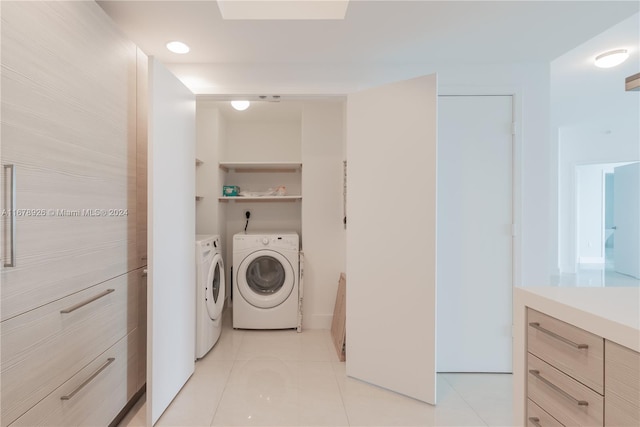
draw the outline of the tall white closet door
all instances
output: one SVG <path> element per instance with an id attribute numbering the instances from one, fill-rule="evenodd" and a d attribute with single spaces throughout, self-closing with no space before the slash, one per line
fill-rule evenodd
<path id="1" fill-rule="evenodd" d="M 437 368 L 439 372 L 511 372 L 512 242 L 512 96 L 440 96 L 438 112 L 438 265 Z"/>
<path id="2" fill-rule="evenodd" d="M 435 314 L 436 174 L 436 110 L 437 100 L 436 75 L 431 75 L 363 91 L 347 96 L 347 160 L 348 164 L 347 215 L 347 357 L 346 366 L 348 375 L 429 403 L 435 403 Z"/>
<path id="3" fill-rule="evenodd" d="M 154 424 L 194 371 L 195 349 L 195 120 L 195 96 L 180 81 L 155 59 L 149 59 L 149 205 L 149 257 L 147 338 L 149 352 L 147 362 L 147 422 Z"/>

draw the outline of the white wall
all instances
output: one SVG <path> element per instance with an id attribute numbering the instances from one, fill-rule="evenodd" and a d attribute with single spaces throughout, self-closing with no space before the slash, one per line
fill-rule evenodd
<path id="1" fill-rule="evenodd" d="M 599 165 L 585 165 L 577 167 L 575 171 L 577 182 L 577 231 L 578 263 L 604 263 L 603 242 L 603 194 L 604 174 L 603 167 Z"/>
<path id="2" fill-rule="evenodd" d="M 160 63 L 150 57 L 149 68 L 149 194 L 149 233 L 148 323 L 148 347 L 152 351 L 148 354 L 147 377 L 147 419 L 151 424 L 155 423 L 194 371 L 195 347 L 195 201 L 195 96 Z"/>
<path id="3" fill-rule="evenodd" d="M 640 60 L 640 15 L 635 15 L 554 60 L 550 65 L 551 81 L 552 158 L 557 169 L 552 184 L 553 233 L 551 238 L 553 261 L 558 272 L 575 272 L 577 256 L 575 215 L 576 209 L 576 191 L 575 166 L 598 163 L 610 163 L 640 160 L 640 127 L 639 123 L 640 111 L 639 92 L 624 92 L 624 78 L 638 72 Z M 602 52 L 623 46 L 629 49 L 631 57 L 620 66 L 608 69 L 599 69 L 593 65 L 593 57 Z"/>
<path id="4" fill-rule="evenodd" d="M 535 286 L 548 284 L 548 278 L 551 263 L 549 257 L 551 222 L 552 214 L 550 192 L 552 188 L 549 137 L 549 74 L 548 64 L 527 64 L 445 68 L 438 72 L 439 94 L 513 94 L 516 129 L 514 148 L 514 219 L 516 226 L 516 235 L 514 241 L 514 286 Z"/>
<path id="5" fill-rule="evenodd" d="M 300 151 L 301 126 L 300 120 L 290 121 L 246 121 L 237 119 L 227 121 L 227 133 L 222 155 L 223 161 L 234 162 L 249 162 L 253 161 L 268 162 L 299 162 L 301 158 Z"/>
<path id="6" fill-rule="evenodd" d="M 625 114 L 621 121 L 609 122 L 607 126 L 603 128 L 601 124 L 595 123 L 560 127 L 558 134 L 558 179 L 557 183 L 558 205 L 558 260 L 560 272 L 575 272 L 578 258 L 576 245 L 577 237 L 576 213 L 577 209 L 577 185 L 575 170 L 580 165 L 587 165 L 597 163 L 613 163 L 640 160 L 640 147 L 638 143 L 640 139 L 640 129 L 630 126 L 637 117 L 632 118 Z"/>
<path id="7" fill-rule="evenodd" d="M 193 88 L 201 93 L 224 94 L 259 94 L 263 93 L 292 94 L 347 94 L 362 89 L 431 73 L 438 72 L 439 93 L 514 94 L 515 116 L 519 122 L 516 137 L 516 154 L 518 161 L 515 179 L 516 220 L 518 224 L 518 241 L 514 251 L 517 259 L 515 285 L 534 285 L 547 284 L 551 267 L 557 264 L 555 257 L 550 255 L 553 219 L 557 214 L 555 208 L 556 183 L 551 178 L 556 166 L 552 166 L 549 131 L 549 65 L 544 63 L 444 66 L 423 63 L 410 65 L 361 65 L 335 64 L 329 69 L 312 65 L 272 64 L 220 64 L 212 69 L 217 87 Z M 195 66 L 184 64 L 172 64 L 171 69 L 178 75 L 187 77 Z"/>
<path id="8" fill-rule="evenodd" d="M 196 152 L 196 157 L 204 162 L 196 168 L 196 193 L 204 198 L 196 202 L 196 233 L 219 235 L 221 240 L 223 261 L 225 266 L 226 284 L 226 298 L 229 299 L 231 294 L 231 284 L 229 270 L 231 264 L 230 249 L 227 239 L 226 221 L 227 213 L 226 207 L 217 200 L 222 194 L 222 188 L 226 173 L 218 167 L 226 138 L 226 120 L 216 103 L 198 100 L 196 110 L 196 127 L 197 131 Z"/>
<path id="9" fill-rule="evenodd" d="M 220 169 L 218 165 L 219 157 L 218 152 L 220 121 L 222 120 L 219 110 L 202 103 L 197 103 L 196 116 L 197 129 L 196 146 L 196 157 L 204 163 L 196 167 L 196 195 L 204 197 L 196 203 L 196 234 L 219 234 L 218 219 L 218 198 L 221 193 L 222 185 L 219 180 Z"/>
<path id="10" fill-rule="evenodd" d="M 305 259 L 304 273 L 303 328 L 308 329 L 330 329 L 340 273 L 346 271 L 345 246 L 346 233 L 343 224 L 343 180 L 344 140 L 344 102 L 340 101 L 329 101 L 305 102 L 303 107 L 302 122 L 302 157 L 303 163 L 302 178 L 303 192 L 302 215 L 302 228 Z"/>

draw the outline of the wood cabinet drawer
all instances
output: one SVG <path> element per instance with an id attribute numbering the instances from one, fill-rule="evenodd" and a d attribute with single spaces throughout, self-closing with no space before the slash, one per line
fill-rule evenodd
<path id="1" fill-rule="evenodd" d="M 640 354 L 610 341 L 605 341 L 605 425 L 620 427 L 640 427 Z"/>
<path id="2" fill-rule="evenodd" d="M 15 421 L 11 426 L 106 426 L 113 420 L 136 391 L 135 370 L 137 366 L 137 356 L 135 343 L 137 330 L 134 331 L 101 354 L 88 365 Z"/>
<path id="3" fill-rule="evenodd" d="M 529 398 L 565 426 L 603 426 L 604 397 L 533 355 L 528 354 L 528 366 L 527 389 Z"/>
<path id="4" fill-rule="evenodd" d="M 8 320 L 2 323 L 1 340 L 1 365 L 2 425 L 10 423 L 70 378 L 97 356 L 136 328 L 141 269 L 126 274 Z"/>
<path id="5" fill-rule="evenodd" d="M 527 405 L 527 427 L 564 427 L 561 423 L 554 418 L 532 401 L 528 398 Z"/>
<path id="6" fill-rule="evenodd" d="M 601 394 L 604 394 L 604 339 L 598 336 L 529 308 L 527 312 L 528 332 L 528 351 Z M 586 346 L 585 348 L 578 348 L 577 345 Z"/>

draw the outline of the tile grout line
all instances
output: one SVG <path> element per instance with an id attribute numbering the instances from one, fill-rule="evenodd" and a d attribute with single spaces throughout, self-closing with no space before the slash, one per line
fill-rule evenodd
<path id="1" fill-rule="evenodd" d="M 338 379 L 337 374 L 333 366 L 334 361 L 329 363 L 332 363 L 331 368 L 334 374 L 334 379 L 336 383 L 342 404 L 346 419 L 347 419 L 347 425 L 351 427 L 351 421 L 349 418 L 349 414 L 346 407 L 345 397 L 341 388 L 339 384 L 339 380 Z"/>
<path id="2" fill-rule="evenodd" d="M 213 426 L 213 424 L 221 403 L 227 391 L 227 387 L 229 383 L 229 381 L 238 361 L 237 357 L 239 353 L 242 344 L 245 338 L 244 332 L 240 337 L 240 342 L 238 345 L 238 351 L 234 354 L 232 362 L 233 362 L 230 370 L 226 377 L 223 389 L 221 394 L 210 421 L 209 426 Z M 231 327 L 230 331 L 232 334 L 235 330 Z"/>
<path id="3" fill-rule="evenodd" d="M 485 427 L 489 426 L 488 422 L 482 417 L 480 415 L 475 409 L 462 395 L 450 382 L 446 380 L 445 376 L 441 376 L 441 377 L 452 389 L 467 405 L 478 418 L 479 419 L 483 422 Z M 438 373 L 435 374 L 438 375 Z"/>

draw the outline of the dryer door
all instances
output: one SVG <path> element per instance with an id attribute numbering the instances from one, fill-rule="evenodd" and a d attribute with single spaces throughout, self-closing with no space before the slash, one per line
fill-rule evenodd
<path id="1" fill-rule="evenodd" d="M 250 304 L 259 308 L 272 308 L 278 306 L 288 298 L 294 288 L 296 279 L 292 265 L 281 253 L 270 250 L 259 250 L 246 256 L 239 266 L 236 278 L 237 287 L 242 297 Z"/>
<path id="2" fill-rule="evenodd" d="M 207 276 L 207 284 L 205 290 L 205 300 L 208 314 L 211 319 L 215 320 L 219 318 L 222 312 L 225 298 L 225 281 L 223 261 L 220 254 L 216 254 L 213 258 Z"/>

